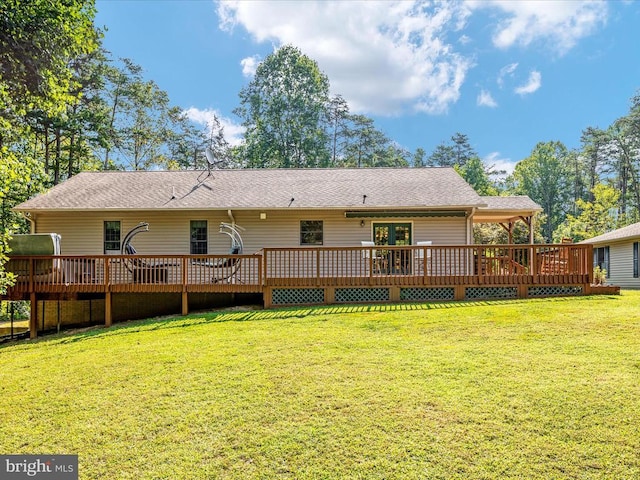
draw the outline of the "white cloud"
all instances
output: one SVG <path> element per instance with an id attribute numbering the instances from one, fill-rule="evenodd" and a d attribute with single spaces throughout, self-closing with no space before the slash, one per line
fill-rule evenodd
<path id="1" fill-rule="evenodd" d="M 515 93 L 524 96 L 533 93 L 538 90 L 541 86 L 541 72 L 533 70 L 530 74 L 528 79 L 526 83 L 520 86 L 515 89 Z"/>
<path id="2" fill-rule="evenodd" d="M 580 39 L 589 35 L 606 23 L 608 12 L 607 2 L 601 1 L 556 0 L 552 1 L 526 0 L 492 0 L 483 2 L 468 2 L 468 7 L 472 10 L 476 8 L 494 8 L 506 13 L 507 17 L 500 21 L 493 36 L 493 44 L 500 48 L 508 48 L 515 45 L 527 46 L 534 42 L 542 41 L 547 43 L 553 50 L 562 55 L 575 46 Z"/>
<path id="3" fill-rule="evenodd" d="M 492 96 L 490 92 L 483 89 L 480 93 L 477 98 L 477 106 L 484 106 L 494 108 L 498 106 L 497 102 L 495 100 Z"/>
<path id="4" fill-rule="evenodd" d="M 244 76 L 249 78 L 254 76 L 257 68 L 261 60 L 258 55 L 253 55 L 255 56 L 248 57 L 241 60 L 242 72 Z"/>
<path id="5" fill-rule="evenodd" d="M 466 45 L 472 42 L 472 39 L 468 36 L 465 34 L 463 34 L 458 40 L 459 43 L 463 45 Z"/>
<path id="6" fill-rule="evenodd" d="M 396 114 L 408 109 L 433 113 L 443 113 L 460 97 L 460 89 L 473 62 L 455 51 L 453 45 L 446 40 L 450 35 L 454 43 L 470 12 L 463 2 L 426 3 L 419 1 L 369 2 L 321 1 L 222 1 L 218 7 L 221 28 L 228 30 L 241 26 L 249 32 L 257 42 L 271 42 L 277 45 L 290 43 L 300 48 L 302 52 L 318 62 L 320 69 L 329 76 L 333 93 L 339 93 L 348 101 L 353 112 L 380 114 Z M 244 59 L 243 72 L 250 71 L 251 61 Z"/>
<path id="7" fill-rule="evenodd" d="M 502 180 L 507 176 L 513 173 L 515 166 L 518 162 L 512 160 L 508 158 L 501 158 L 500 152 L 492 152 L 484 157 L 483 160 L 484 164 L 491 168 L 491 170 L 496 172 L 500 171 L 505 173 L 496 174 L 492 177 Z"/>
<path id="8" fill-rule="evenodd" d="M 497 83 L 501 89 L 504 84 L 504 79 L 508 76 L 512 78 L 519 64 L 517 63 L 511 63 L 501 68 L 498 75 Z"/>
<path id="9" fill-rule="evenodd" d="M 195 107 L 191 107 L 184 111 L 188 118 L 195 123 L 202 125 L 210 129 L 212 126 L 214 117 L 217 117 L 224 130 L 224 136 L 231 146 L 236 146 L 242 143 L 242 139 L 245 129 L 244 127 L 235 123 L 230 119 L 222 116 L 219 112 L 213 109 L 209 109 L 201 110 Z"/>

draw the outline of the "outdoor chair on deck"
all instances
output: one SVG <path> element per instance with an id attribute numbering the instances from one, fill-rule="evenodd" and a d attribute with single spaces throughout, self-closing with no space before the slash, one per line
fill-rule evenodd
<path id="1" fill-rule="evenodd" d="M 166 264 L 154 264 L 148 263 L 141 259 L 136 258 L 134 259 L 126 259 L 124 263 L 127 268 L 132 274 L 133 283 L 166 283 L 168 279 L 168 269 Z M 125 247 L 125 251 L 127 255 L 135 255 L 138 253 L 133 246 L 129 242 Z"/>
<path id="2" fill-rule="evenodd" d="M 244 283 L 240 277 L 240 270 L 243 258 L 238 256 L 243 254 L 243 241 L 240 232 L 245 230 L 238 225 L 222 222 L 220 225 L 219 233 L 227 235 L 231 238 L 231 247 L 229 253 L 229 257 L 220 258 L 213 261 L 207 260 L 192 260 L 190 264 L 214 270 L 210 278 L 211 283 Z"/>
<path id="3" fill-rule="evenodd" d="M 414 250 L 414 272 L 421 275 L 429 273 L 431 258 L 431 248 L 423 248 L 432 245 L 432 241 L 420 241 L 415 244 L 420 248 Z M 426 268 L 425 265 L 425 250 L 426 252 Z"/>
<path id="4" fill-rule="evenodd" d="M 370 258 L 372 259 L 373 273 L 381 273 L 386 270 L 384 265 L 385 259 L 381 254 L 380 256 L 379 250 L 373 249 L 371 248 L 376 246 L 373 241 L 361 241 L 361 247 L 368 247 L 362 250 L 362 258 L 368 262 Z"/>
<path id="5" fill-rule="evenodd" d="M 168 280 L 168 266 L 171 265 L 150 263 L 138 258 L 125 258 L 123 260 L 124 265 L 131 274 L 133 283 L 166 283 Z M 126 234 L 121 247 L 121 255 L 129 256 L 138 254 L 136 250 L 131 243 L 132 238 L 140 233 L 149 231 L 149 224 L 146 222 L 141 222 Z"/>

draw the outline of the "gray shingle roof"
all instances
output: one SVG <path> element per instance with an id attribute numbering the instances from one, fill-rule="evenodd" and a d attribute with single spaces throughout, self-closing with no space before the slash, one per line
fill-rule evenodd
<path id="1" fill-rule="evenodd" d="M 451 168 L 382 168 L 376 169 L 267 169 L 215 170 L 209 176 L 206 171 L 154 171 L 82 172 L 46 192 L 17 206 L 16 210 L 28 211 L 47 210 L 95 210 L 216 209 L 355 208 L 362 209 L 435 207 L 440 208 L 482 206 L 486 202 Z"/>
<path id="2" fill-rule="evenodd" d="M 588 239 L 582 241 L 579 243 L 586 243 L 590 244 L 603 243 L 622 240 L 640 237 L 640 222 L 638 223 L 632 224 L 610 232 Z"/>
<path id="3" fill-rule="evenodd" d="M 491 210 L 495 209 L 502 210 L 524 210 L 543 211 L 542 207 L 535 202 L 529 197 L 525 195 L 520 195 L 516 196 L 483 196 L 482 199 L 487 205 L 486 207 L 482 207 L 481 210 Z"/>

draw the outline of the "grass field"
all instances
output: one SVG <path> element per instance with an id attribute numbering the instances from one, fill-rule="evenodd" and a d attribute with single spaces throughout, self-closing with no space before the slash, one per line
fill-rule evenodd
<path id="1" fill-rule="evenodd" d="M 211 478 L 380 479 L 485 479 L 508 478 L 547 479 L 640 479 L 640 292 L 623 292 L 622 296 L 496 302 L 371 306 L 344 306 L 254 311 L 221 312 L 136 322 L 0 346 L 0 453 L 80 454 L 80 479 L 207 479 Z"/>

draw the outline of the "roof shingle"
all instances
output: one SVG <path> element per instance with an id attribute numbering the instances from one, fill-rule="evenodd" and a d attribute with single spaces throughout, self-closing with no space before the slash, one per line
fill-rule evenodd
<path id="1" fill-rule="evenodd" d="M 632 224 L 589 239 L 584 240 L 578 243 L 596 244 L 599 243 L 603 243 L 622 240 L 640 237 L 640 222 L 638 223 Z"/>
<path id="2" fill-rule="evenodd" d="M 54 187 L 47 192 L 17 206 L 16 210 L 26 211 L 45 210 L 100 210 L 246 209 L 266 209 L 305 208 L 317 209 L 340 208 L 440 208 L 485 206 L 486 202 L 451 168 L 377 168 L 373 169 L 254 169 L 199 171 L 151 171 L 83 172 Z"/>

